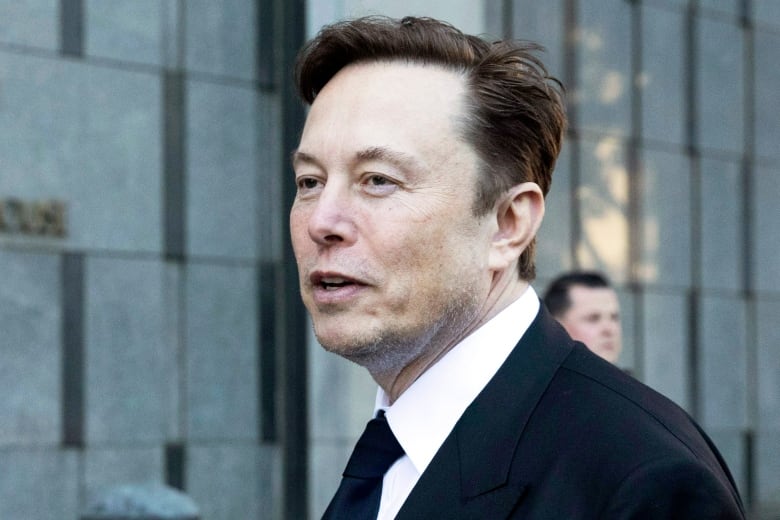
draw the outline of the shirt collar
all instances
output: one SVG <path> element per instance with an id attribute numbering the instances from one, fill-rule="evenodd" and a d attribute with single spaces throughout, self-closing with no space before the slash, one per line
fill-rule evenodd
<path id="1" fill-rule="evenodd" d="M 388 396 L 380 386 L 378 390 L 374 410 L 384 409 L 391 429 L 418 472 L 422 474 L 465 410 L 493 377 L 528 328 L 538 312 L 540 303 L 535 291 L 530 285 L 523 295 L 459 343 L 425 372 L 390 406 Z"/>

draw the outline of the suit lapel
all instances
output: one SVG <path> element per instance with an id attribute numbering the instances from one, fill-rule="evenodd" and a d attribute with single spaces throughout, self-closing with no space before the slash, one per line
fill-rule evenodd
<path id="1" fill-rule="evenodd" d="M 506 518 L 521 500 L 528 484 L 519 470 L 513 471 L 513 459 L 525 425 L 561 363 L 572 348 L 572 342 L 542 307 L 531 326 L 494 377 L 464 413 L 420 479 L 399 513 L 397 519 L 434 517 L 443 518 Z"/>

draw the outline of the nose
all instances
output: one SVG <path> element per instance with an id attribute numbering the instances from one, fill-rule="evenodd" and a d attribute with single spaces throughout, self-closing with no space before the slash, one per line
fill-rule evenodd
<path id="1" fill-rule="evenodd" d="M 621 332 L 621 324 L 619 319 L 611 319 L 608 323 L 607 329 L 610 336 L 615 337 L 619 336 Z"/>
<path id="2" fill-rule="evenodd" d="M 354 211 L 350 204 L 348 190 L 333 183 L 326 186 L 318 198 L 309 217 L 308 226 L 308 234 L 314 242 L 323 246 L 340 244 L 344 245 L 353 243 L 356 236 L 356 227 Z"/>
<path id="3" fill-rule="evenodd" d="M 616 335 L 617 331 L 618 324 L 611 319 L 608 318 L 601 321 L 601 334 L 607 337 L 611 337 Z"/>

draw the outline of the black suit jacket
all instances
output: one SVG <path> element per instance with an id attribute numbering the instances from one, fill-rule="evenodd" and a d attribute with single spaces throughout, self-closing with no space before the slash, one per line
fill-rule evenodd
<path id="1" fill-rule="evenodd" d="M 464 413 L 431 462 L 399 512 L 397 519 L 502 519 L 507 518 L 556 520 L 575 519 L 721 519 L 744 518 L 743 507 L 729 471 L 712 443 L 687 414 L 675 404 L 588 351 L 582 344 L 574 342 L 549 314 L 543 309 L 498 372 Z"/>

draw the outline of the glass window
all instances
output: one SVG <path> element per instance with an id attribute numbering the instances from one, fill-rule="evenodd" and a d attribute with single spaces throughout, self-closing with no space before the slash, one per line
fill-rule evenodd
<path id="1" fill-rule="evenodd" d="M 743 268 L 746 242 L 743 235 L 742 204 L 744 187 L 740 163 L 707 158 L 703 158 L 700 163 L 701 193 L 700 207 L 701 211 L 701 283 L 703 287 L 736 290 L 742 287 Z"/>
<path id="2" fill-rule="evenodd" d="M 622 0 L 591 0 L 579 11 L 580 25 L 576 30 L 577 70 L 577 91 L 574 99 L 580 109 L 579 114 L 580 120 L 576 122 L 581 128 L 618 135 L 625 136 L 630 133 L 631 73 L 631 4 Z"/>
<path id="3" fill-rule="evenodd" d="M 743 107 L 744 100 L 743 91 L 744 65 L 743 34 L 741 29 L 736 23 L 703 17 L 699 17 L 697 32 L 696 86 L 698 144 L 704 148 L 741 154 L 743 147 L 744 112 Z"/>
<path id="4" fill-rule="evenodd" d="M 610 137 L 603 137 L 598 139 L 584 138 L 581 141 L 580 163 L 581 161 L 580 185 L 576 187 L 580 213 L 580 238 L 576 253 L 580 266 L 604 270 L 618 283 L 628 280 L 629 231 L 628 208 L 628 192 L 629 174 L 627 170 L 625 145 L 621 139 Z"/>
<path id="5" fill-rule="evenodd" d="M 656 8 L 642 5 L 642 70 L 637 80 L 642 92 L 642 139 L 660 141 L 682 145 L 686 143 L 685 125 L 688 109 L 683 100 L 684 90 L 684 76 L 683 19 L 682 12 Z"/>
<path id="6" fill-rule="evenodd" d="M 685 155 L 645 149 L 642 153 L 642 169 L 640 190 L 641 204 L 641 250 L 639 272 L 640 279 L 646 283 L 681 287 L 690 284 L 691 262 L 691 188 L 689 160 Z"/>

